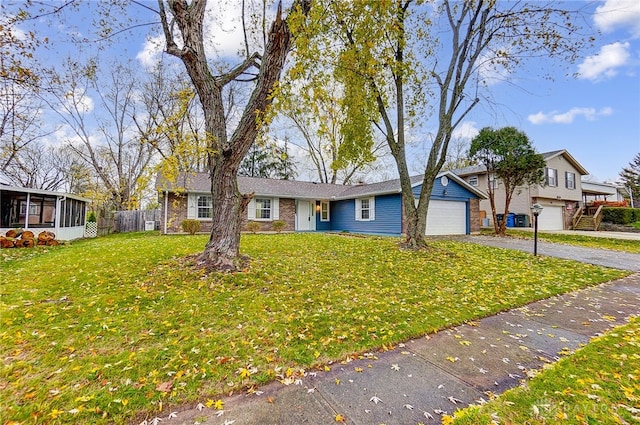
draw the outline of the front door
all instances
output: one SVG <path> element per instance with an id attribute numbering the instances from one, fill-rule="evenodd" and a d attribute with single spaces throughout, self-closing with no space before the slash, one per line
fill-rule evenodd
<path id="1" fill-rule="evenodd" d="M 315 201 L 297 200 L 296 223 L 296 231 L 316 231 L 315 202 Z"/>

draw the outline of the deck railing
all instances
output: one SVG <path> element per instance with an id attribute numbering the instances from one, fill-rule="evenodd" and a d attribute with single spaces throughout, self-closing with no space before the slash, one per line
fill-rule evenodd
<path id="1" fill-rule="evenodd" d="M 582 217 L 584 213 L 584 208 L 578 208 L 574 214 L 572 218 L 572 227 L 574 230 Z"/>
<path id="2" fill-rule="evenodd" d="M 603 214 L 602 212 L 604 205 L 600 205 L 597 210 L 594 216 L 594 230 L 597 230 L 603 218 Z"/>

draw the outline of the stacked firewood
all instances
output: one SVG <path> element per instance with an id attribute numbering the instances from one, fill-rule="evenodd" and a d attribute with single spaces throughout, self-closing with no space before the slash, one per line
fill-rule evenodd
<path id="1" fill-rule="evenodd" d="M 5 236 L 0 236 L 0 247 L 3 248 L 24 247 L 43 246 L 56 246 L 61 243 L 55 239 L 55 234 L 50 231 L 41 231 L 36 238 L 33 232 L 29 230 L 13 229 L 6 232 Z"/>

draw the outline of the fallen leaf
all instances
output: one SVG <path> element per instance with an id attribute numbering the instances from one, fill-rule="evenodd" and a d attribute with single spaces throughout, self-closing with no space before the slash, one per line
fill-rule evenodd
<path id="1" fill-rule="evenodd" d="M 173 384 L 173 381 L 166 381 L 161 383 L 156 386 L 156 390 L 162 392 L 170 392 L 172 388 Z"/>
<path id="2" fill-rule="evenodd" d="M 382 400 L 378 397 L 374 395 L 369 401 L 372 402 L 377 405 L 377 404 L 382 402 Z"/>

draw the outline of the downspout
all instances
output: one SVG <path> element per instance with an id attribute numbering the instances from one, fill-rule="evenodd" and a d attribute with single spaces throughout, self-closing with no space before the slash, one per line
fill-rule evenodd
<path id="1" fill-rule="evenodd" d="M 167 231 L 168 211 L 168 192 L 169 191 L 165 190 L 164 203 L 164 217 L 163 234 L 167 235 Z"/>

